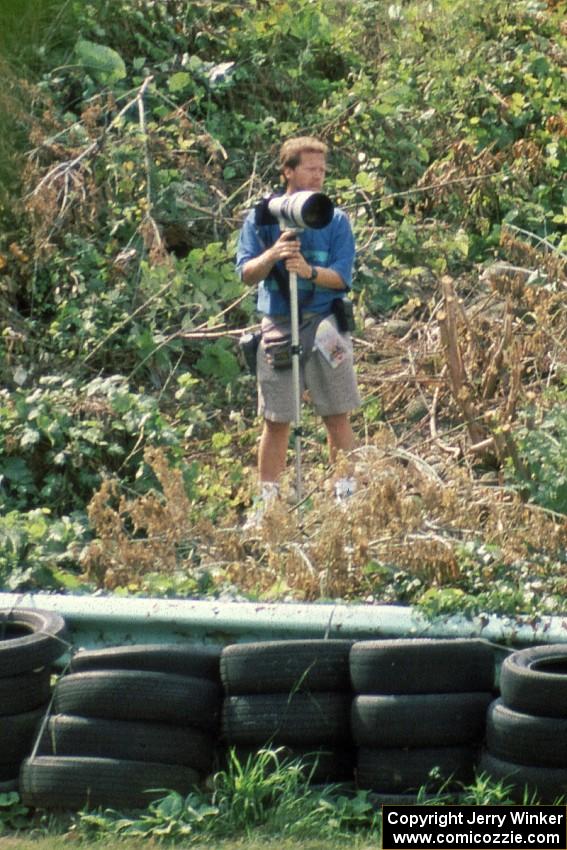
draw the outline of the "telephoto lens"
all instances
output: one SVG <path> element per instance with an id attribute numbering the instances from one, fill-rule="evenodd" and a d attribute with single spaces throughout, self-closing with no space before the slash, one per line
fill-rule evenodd
<path id="1" fill-rule="evenodd" d="M 269 212 L 285 227 L 321 229 L 327 226 L 333 218 L 333 203 L 324 193 L 305 191 L 300 191 L 291 194 L 278 196 L 270 199 L 268 203 Z"/>

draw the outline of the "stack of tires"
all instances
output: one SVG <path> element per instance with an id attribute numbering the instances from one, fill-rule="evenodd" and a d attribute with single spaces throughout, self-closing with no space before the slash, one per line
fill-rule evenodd
<path id="1" fill-rule="evenodd" d="M 339 640 L 294 640 L 259 642 L 230 645 L 221 654 L 221 677 L 225 692 L 221 729 L 223 743 L 228 748 L 233 748 L 240 760 L 264 747 L 281 748 L 285 756 L 302 758 L 312 782 L 328 782 L 353 781 L 353 753 L 350 729 L 350 706 L 352 698 L 349 670 L 349 653 L 353 641 Z"/>
<path id="2" fill-rule="evenodd" d="M 352 708 L 352 735 L 357 748 L 356 773 L 358 787 L 384 795 L 411 795 L 427 784 L 433 769 L 448 783 L 466 783 L 472 779 L 485 729 L 486 710 L 493 698 L 494 658 L 490 645 L 478 640 L 391 639 L 356 642 L 352 648 L 350 658 L 351 679 L 355 693 Z"/>
<path id="3" fill-rule="evenodd" d="M 500 673 L 500 697 L 490 705 L 487 718 L 486 747 L 480 762 L 480 769 L 494 779 L 511 787 L 513 795 L 521 802 L 526 787 L 537 794 L 541 802 L 552 803 L 557 797 L 567 795 L 567 646 L 559 644 L 531 648 L 514 652 L 504 660 Z"/>
<path id="4" fill-rule="evenodd" d="M 20 791 L 25 804 L 39 808 L 78 809 L 85 806 L 144 807 L 152 798 L 147 791 L 167 789 L 185 794 L 210 771 L 217 738 L 221 698 L 219 671 L 220 649 L 185 645 L 165 645 L 149 644 L 79 652 L 72 659 L 70 673 L 60 678 L 54 690 L 53 712 L 40 739 L 36 757 L 24 761 L 20 776 Z"/>
<path id="5" fill-rule="evenodd" d="M 38 726 L 47 709 L 51 694 L 51 664 L 67 650 L 65 622 L 61 616 L 49 612 L 27 609 L 0 609 L 0 789 L 4 791 L 17 788 L 20 765 L 24 758 L 30 754 Z"/>

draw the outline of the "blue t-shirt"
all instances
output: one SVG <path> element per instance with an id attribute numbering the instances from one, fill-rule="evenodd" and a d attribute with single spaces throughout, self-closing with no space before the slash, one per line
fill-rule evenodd
<path id="1" fill-rule="evenodd" d="M 354 238 L 348 217 L 342 210 L 335 208 L 333 218 L 329 225 L 321 229 L 305 229 L 300 233 L 301 251 L 307 262 L 313 265 L 332 269 L 340 275 L 349 290 L 351 286 L 355 251 Z M 279 238 L 281 232 L 278 224 L 256 226 L 254 210 L 251 210 L 246 217 L 239 236 L 236 267 L 240 275 L 246 262 L 259 256 Z M 311 281 L 297 276 L 299 306 L 316 313 L 329 313 L 331 309 L 331 302 L 341 295 L 341 291 L 317 285 Z M 268 315 L 289 315 L 289 302 L 281 293 L 275 278 L 270 275 L 258 285 L 257 308 L 259 312 Z M 286 277 L 285 265 L 281 260 L 277 265 Z"/>

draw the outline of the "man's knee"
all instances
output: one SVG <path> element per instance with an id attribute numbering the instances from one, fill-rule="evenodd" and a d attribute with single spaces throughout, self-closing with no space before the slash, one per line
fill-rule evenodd
<path id="1" fill-rule="evenodd" d="M 348 414 L 343 413 L 341 414 L 336 414 L 325 416 L 323 417 L 323 421 L 327 429 L 330 434 L 340 434 L 351 431 L 351 428 Z"/>
<path id="2" fill-rule="evenodd" d="M 328 433 L 329 443 L 332 453 L 338 450 L 351 451 L 355 446 L 355 441 L 352 428 L 348 414 L 344 413 L 322 417 Z"/>
<path id="3" fill-rule="evenodd" d="M 287 434 L 289 430 L 290 426 L 290 422 L 285 422 L 273 421 L 268 419 L 264 419 L 264 429 L 265 433 L 275 436 L 282 436 Z"/>

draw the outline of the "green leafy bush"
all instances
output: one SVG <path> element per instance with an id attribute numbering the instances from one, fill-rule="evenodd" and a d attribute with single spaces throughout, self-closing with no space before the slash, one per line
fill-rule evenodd
<path id="1" fill-rule="evenodd" d="M 24 806 L 18 793 L 14 791 L 8 792 L 0 793 L 0 834 L 4 834 L 24 829 L 30 826 L 32 813 L 28 807 Z"/>
<path id="2" fill-rule="evenodd" d="M 0 518 L 0 586 L 8 591 L 59 589 L 75 591 L 88 587 L 78 576 L 80 555 L 90 536 L 86 513 L 77 513 L 72 516 L 53 517 L 45 507 L 27 512 L 11 511 Z"/>
<path id="3" fill-rule="evenodd" d="M 551 405 L 544 413 L 540 422 L 536 425 L 532 422 L 531 427 L 524 426 L 516 433 L 518 456 L 509 466 L 512 481 L 516 482 L 536 504 L 558 513 L 567 515 L 567 392 L 563 391 L 551 396 Z M 533 410 L 527 415 L 531 419 L 534 414 Z"/>
<path id="4" fill-rule="evenodd" d="M 119 472 L 124 480 L 144 485 L 143 447 L 147 444 L 177 446 L 179 442 L 177 434 L 159 408 L 155 398 L 130 391 L 123 377 L 96 378 L 81 387 L 73 378 L 54 377 L 41 379 L 36 390 L 1 391 L 0 426 L 0 498 L 4 510 L 39 508 L 47 504 L 55 514 L 66 514 L 82 509 L 102 480 L 102 476 Z"/>
<path id="5" fill-rule="evenodd" d="M 108 474 L 135 497 L 157 485 L 142 457 L 146 446 L 166 446 L 169 461 L 181 470 L 192 511 L 214 522 L 246 501 L 244 465 L 252 462 L 253 381 L 240 375 L 234 353 L 237 330 L 254 322 L 252 301 L 232 267 L 240 218 L 261 194 L 278 184 L 276 153 L 282 137 L 312 132 L 330 143 L 328 191 L 351 214 L 358 245 L 355 301 L 364 319 L 407 307 L 405 318 L 438 316 L 438 278 L 446 272 L 463 280 L 472 299 L 479 294 L 479 266 L 498 257 L 532 267 L 530 254 L 517 257 L 502 235 L 510 229 L 546 252 L 546 271 L 554 281 L 565 251 L 567 137 L 564 111 L 565 3 L 434 0 L 393 3 L 310 0 L 241 3 L 126 0 L 63 3 L 47 0 L 6 0 L 0 43 L 0 125 L 8 129 L 0 139 L 0 367 L 0 502 L 17 527 L 28 528 L 32 511 L 43 511 L 49 525 L 85 507 Z M 565 429 L 561 411 L 548 409 L 544 422 L 517 432 L 519 461 L 509 475 L 533 502 L 565 512 Z M 387 560 L 398 579 L 376 576 L 378 589 L 395 601 L 414 602 L 429 580 Z M 403 420 L 376 391 L 370 378 L 372 397 L 363 412 L 368 433 L 383 419 Z M 509 611 L 530 601 L 504 591 L 492 601 Z M 436 411 L 442 428 L 444 394 L 440 388 Z M 455 600 L 432 600 L 431 607 L 452 605 Z M 439 377 L 438 363 L 431 361 L 431 381 Z M 23 564 L 23 545 L 11 561 Z M 239 551 L 243 564 L 253 555 Z"/>

